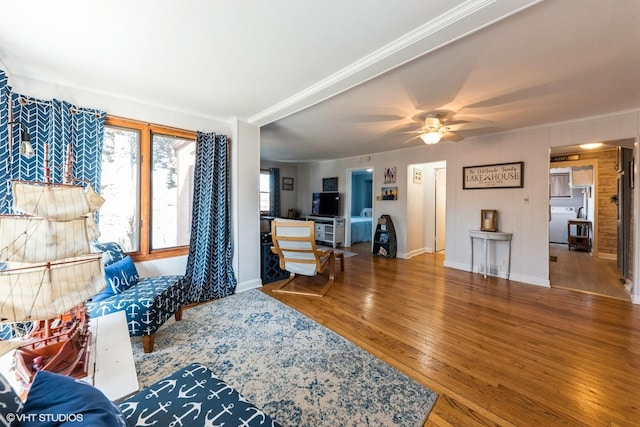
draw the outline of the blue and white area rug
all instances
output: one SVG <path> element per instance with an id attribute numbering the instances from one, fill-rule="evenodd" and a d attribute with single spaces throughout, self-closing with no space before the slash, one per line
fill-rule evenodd
<path id="1" fill-rule="evenodd" d="M 132 338 L 133 348 L 140 385 L 145 387 L 191 362 L 202 362 L 249 400 L 286 426 L 422 426 L 435 402 L 437 395 L 389 365 L 319 324 L 258 290 L 251 290 L 216 301 L 185 310 L 181 322 L 170 321 L 157 331 L 154 353 L 144 354 L 140 338 Z"/>

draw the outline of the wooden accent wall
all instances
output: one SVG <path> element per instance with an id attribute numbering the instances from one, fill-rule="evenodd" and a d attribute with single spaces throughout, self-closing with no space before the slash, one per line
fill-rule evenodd
<path id="1" fill-rule="evenodd" d="M 596 183 L 597 187 L 597 210 L 595 218 L 598 228 L 597 245 L 599 253 L 615 255 L 617 252 L 617 205 L 611 202 L 610 197 L 617 194 L 617 174 L 616 169 L 617 149 L 611 150 L 580 152 L 580 160 L 594 159 L 598 159 L 598 174 Z"/>

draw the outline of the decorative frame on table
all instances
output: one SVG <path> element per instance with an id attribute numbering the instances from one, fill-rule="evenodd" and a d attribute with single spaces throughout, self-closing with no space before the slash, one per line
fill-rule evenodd
<path id="1" fill-rule="evenodd" d="M 395 187 L 382 187 L 381 192 L 380 200 L 397 200 L 397 187 L 393 186 Z"/>
<path id="2" fill-rule="evenodd" d="M 463 167 L 463 189 L 486 189 L 509 188 L 523 188 L 524 184 L 524 162 L 514 162 L 510 163 L 506 163 L 476 166 Z"/>
<path id="3" fill-rule="evenodd" d="M 384 184 L 389 184 L 396 183 L 396 168 L 395 166 L 393 167 L 385 168 L 384 171 Z"/>
<path id="4" fill-rule="evenodd" d="M 322 182 L 323 186 L 323 191 L 328 191 L 326 192 L 333 191 L 338 191 L 338 178 L 336 177 L 332 177 L 330 178 L 323 178 Z"/>
<path id="5" fill-rule="evenodd" d="M 282 180 L 282 190 L 288 191 L 292 191 L 294 188 L 294 178 L 292 177 L 283 177 Z"/>
<path id="6" fill-rule="evenodd" d="M 422 169 L 417 168 L 413 168 L 413 183 L 420 184 L 422 183 Z"/>

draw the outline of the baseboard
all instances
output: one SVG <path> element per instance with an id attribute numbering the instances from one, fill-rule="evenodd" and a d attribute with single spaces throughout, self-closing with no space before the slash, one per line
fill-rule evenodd
<path id="1" fill-rule="evenodd" d="M 598 251 L 597 258 L 611 260 L 617 260 L 617 254 L 613 253 L 609 253 L 599 252 Z"/>
<path id="2" fill-rule="evenodd" d="M 527 284 L 545 287 L 550 287 L 550 283 L 548 279 L 547 280 L 536 277 L 529 276 L 515 273 L 511 273 L 508 280 L 515 281 Z M 444 267 L 452 268 L 469 272 L 471 271 L 469 264 L 463 263 L 453 262 L 445 260 Z M 475 273 L 481 274 L 476 269 Z M 503 278 L 503 276 L 498 276 Z"/>
<path id="3" fill-rule="evenodd" d="M 262 287 L 262 283 L 260 279 L 256 279 L 252 280 L 240 283 L 236 286 L 236 288 L 235 292 L 238 293 Z"/>
<path id="4" fill-rule="evenodd" d="M 419 249 L 418 249 L 410 251 L 406 254 L 408 259 L 415 256 L 422 254 L 426 252 L 425 248 L 421 248 Z"/>

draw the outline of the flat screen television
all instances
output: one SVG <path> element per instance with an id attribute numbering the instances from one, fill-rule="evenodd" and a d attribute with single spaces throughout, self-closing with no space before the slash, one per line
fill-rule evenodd
<path id="1" fill-rule="evenodd" d="M 312 215 L 323 216 L 329 216 L 334 217 L 340 215 L 340 192 L 321 192 L 319 193 L 313 193 L 312 210 Z"/>

